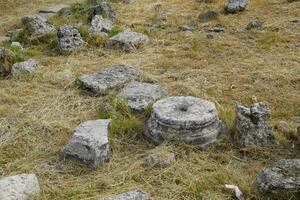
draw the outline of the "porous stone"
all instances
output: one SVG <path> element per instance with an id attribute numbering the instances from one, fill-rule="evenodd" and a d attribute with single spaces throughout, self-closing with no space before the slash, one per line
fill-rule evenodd
<path id="1" fill-rule="evenodd" d="M 32 199 L 33 195 L 37 196 L 40 192 L 40 187 L 38 181 L 38 180 L 35 174 L 21 174 L 19 175 L 18 175 L 7 177 L 0 179 L 0 199 L 3 200 L 28 200 Z"/>
<path id="2" fill-rule="evenodd" d="M 90 91 L 96 95 L 102 95 L 106 93 L 109 89 L 120 88 L 124 86 L 124 85 L 132 80 L 137 80 L 140 76 L 140 72 L 132 67 L 125 65 L 113 65 L 113 66 L 105 69 L 105 70 L 87 75 L 79 77 L 78 80 L 79 84 L 85 89 L 89 90 Z"/>
<path id="3" fill-rule="evenodd" d="M 12 66 L 12 74 L 15 75 L 28 74 L 33 73 L 37 70 L 38 66 L 38 64 L 35 59 L 30 59 L 30 60 L 22 62 L 16 63 Z"/>
<path id="4" fill-rule="evenodd" d="M 235 126 L 238 138 L 241 146 L 245 147 L 253 145 L 260 146 L 266 146 L 271 145 L 275 143 L 275 138 L 271 127 L 268 122 L 270 118 L 270 112 L 266 104 L 262 102 L 259 102 L 247 107 L 248 106 L 238 105 L 236 107 L 236 121 Z"/>
<path id="5" fill-rule="evenodd" d="M 169 138 L 176 138 L 190 144 L 196 145 L 201 148 L 205 148 L 209 145 L 217 141 L 218 136 L 223 132 L 224 128 L 223 123 L 219 120 L 217 111 L 214 103 L 212 102 L 189 96 L 178 96 L 174 97 L 171 97 L 160 100 L 154 103 L 151 116 L 146 125 L 145 135 L 155 143 L 158 144 Z"/>
<path id="6" fill-rule="evenodd" d="M 149 37 L 143 34 L 134 32 L 129 29 L 127 29 L 122 32 L 112 37 L 107 41 L 106 46 L 106 47 L 119 50 L 126 52 L 131 52 L 135 51 L 142 46 L 148 44 L 150 41 Z"/>
<path id="7" fill-rule="evenodd" d="M 29 15 L 22 17 L 22 23 L 29 35 L 35 37 L 39 37 L 44 35 L 48 33 L 54 32 L 55 30 L 54 26 L 48 23 L 47 19 L 43 18 L 43 17 L 36 14 L 37 15 Z"/>
<path id="8" fill-rule="evenodd" d="M 157 100 L 168 95 L 168 91 L 164 88 L 158 85 L 154 84 L 137 82 L 138 81 L 134 81 L 130 83 L 119 93 L 119 96 L 123 98 L 126 102 L 128 106 L 134 110 L 139 111 L 144 111 L 149 105 L 153 103 Z"/>
<path id="9" fill-rule="evenodd" d="M 277 162 L 272 166 L 267 168 L 264 168 L 258 175 L 256 179 L 256 184 L 258 188 L 261 192 L 279 193 L 283 192 L 296 193 L 300 194 L 300 159 L 289 159 L 285 160 L 281 160 Z"/>
<path id="10" fill-rule="evenodd" d="M 108 131 L 110 120 L 91 120 L 82 123 L 76 128 L 74 133 L 68 144 L 63 148 L 62 153 L 64 157 L 71 157 L 80 160 L 89 165 L 95 167 L 105 162 L 108 162 L 109 158 L 109 150 Z"/>
<path id="11" fill-rule="evenodd" d="M 106 197 L 101 200 L 152 200 L 152 199 L 149 194 L 144 192 L 140 190 L 135 190 L 131 191 L 121 194 L 115 196 L 107 197 Z"/>
<path id="12" fill-rule="evenodd" d="M 229 13 L 234 13 L 245 10 L 247 5 L 248 5 L 248 0 L 228 0 L 228 4 L 225 7 L 225 11 Z"/>
<path id="13" fill-rule="evenodd" d="M 9 50 L 4 48 L 0 48 L 0 76 L 4 76 L 8 75 L 11 71 L 12 65 L 13 65 L 13 61 L 14 53 Z"/>
<path id="14" fill-rule="evenodd" d="M 82 47 L 85 43 L 81 36 L 81 35 L 77 29 L 72 26 L 68 25 L 64 25 L 60 27 L 57 33 L 58 40 L 57 38 L 57 51 L 62 54 L 69 54 L 73 52 L 73 51 Z"/>
<path id="15" fill-rule="evenodd" d="M 116 17 L 116 13 L 113 9 L 109 2 L 105 1 L 101 1 L 100 4 L 89 9 L 89 19 L 91 20 L 93 19 L 95 15 L 100 15 L 105 18 L 109 18 L 114 19 Z"/>
<path id="16" fill-rule="evenodd" d="M 205 23 L 203 22 L 207 22 L 209 21 L 218 19 L 219 15 L 217 12 L 209 10 L 210 11 L 207 11 L 203 13 L 200 14 L 198 18 L 200 22 Z"/>
<path id="17" fill-rule="evenodd" d="M 89 29 L 89 35 L 92 36 L 99 35 L 103 35 L 107 36 L 110 31 L 112 30 L 113 26 L 113 22 L 111 20 L 103 18 L 101 15 L 95 15 L 91 22 L 91 25 Z"/>
<path id="18" fill-rule="evenodd" d="M 249 22 L 247 26 L 246 25 L 246 30 L 257 29 L 263 28 L 262 27 L 263 23 L 261 21 L 257 20 L 252 20 L 254 21 Z"/>

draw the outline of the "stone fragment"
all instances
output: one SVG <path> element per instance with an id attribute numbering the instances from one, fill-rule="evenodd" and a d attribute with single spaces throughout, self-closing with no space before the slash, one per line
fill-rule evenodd
<path id="1" fill-rule="evenodd" d="M 196 21 L 191 21 L 190 23 L 180 26 L 180 29 L 183 31 L 191 31 L 195 30 L 198 26 L 198 22 Z"/>
<path id="2" fill-rule="evenodd" d="M 100 15 L 105 18 L 109 18 L 114 19 L 116 17 L 116 13 L 113 9 L 109 2 L 105 1 L 101 1 L 100 4 L 91 8 L 90 7 L 89 14 L 89 19 L 91 20 L 93 19 L 95 15 Z"/>
<path id="3" fill-rule="evenodd" d="M 292 132 L 291 131 L 290 127 L 288 123 L 284 121 L 280 121 L 276 126 L 276 128 L 278 128 L 281 132 L 286 133 Z"/>
<path id="4" fill-rule="evenodd" d="M 115 196 L 107 197 L 106 197 L 101 200 L 152 200 L 152 199 L 149 194 L 146 193 L 140 190 L 135 190 L 131 191 L 121 194 Z"/>
<path id="5" fill-rule="evenodd" d="M 151 150 L 150 154 L 144 158 L 143 165 L 144 166 L 146 167 L 151 166 L 158 168 L 166 168 L 170 166 L 175 160 L 175 154 L 170 152 L 166 149 L 160 146 L 158 147 L 157 147 L 153 150 Z"/>
<path id="6" fill-rule="evenodd" d="M 177 96 L 175 97 L 171 97 L 160 100 L 154 103 L 151 116 L 146 125 L 145 135 L 155 143 L 158 144 L 169 138 L 176 138 L 190 144 L 196 145 L 197 147 L 204 148 L 217 141 L 218 136 L 223 132 L 224 128 L 223 123 L 219 120 L 217 111 L 214 103 L 194 97 L 186 96 Z"/>
<path id="7" fill-rule="evenodd" d="M 144 111 L 149 105 L 153 103 L 157 100 L 168 95 L 168 91 L 164 88 L 156 84 L 144 83 L 134 81 L 130 83 L 120 92 L 119 96 L 123 98 L 126 102 L 128 106 L 134 110 L 139 111 Z"/>
<path id="8" fill-rule="evenodd" d="M 248 0 L 228 0 L 228 4 L 225 7 L 225 11 L 228 13 L 234 13 L 245 10 L 247 5 L 248 5 Z"/>
<path id="9" fill-rule="evenodd" d="M 60 27 L 57 33 L 58 40 L 57 43 L 57 49 L 59 53 L 64 54 L 69 54 L 73 52 L 74 50 L 78 49 L 84 45 L 85 43 L 82 38 L 81 35 L 77 29 L 72 26 L 68 25 L 64 25 Z"/>
<path id="10" fill-rule="evenodd" d="M 11 70 L 13 63 L 14 53 L 9 50 L 4 48 L 0 48 L 0 76 L 4 76 L 8 75 L 11 71 Z"/>
<path id="11" fill-rule="evenodd" d="M 210 11 L 207 11 L 203 13 L 200 14 L 198 18 L 200 22 L 204 23 L 209 21 L 218 19 L 219 15 L 217 12 L 209 10 Z"/>
<path id="12" fill-rule="evenodd" d="M 14 76 L 24 74 L 29 74 L 33 73 L 37 70 L 38 66 L 38 64 L 34 59 L 30 59 L 30 60 L 22 62 L 16 63 L 12 66 L 12 73 Z"/>
<path id="13" fill-rule="evenodd" d="M 300 159 L 289 159 L 285 160 L 281 160 L 277 162 L 272 166 L 267 168 L 264 168 L 258 175 L 256 179 L 256 184 L 258 188 L 261 192 L 280 193 L 286 192 L 293 193 L 298 193 L 299 195 L 300 189 Z"/>
<path id="14" fill-rule="evenodd" d="M 38 15 L 28 15 L 23 17 L 22 18 L 22 23 L 29 35 L 35 37 L 39 37 L 44 35 L 48 33 L 54 32 L 55 30 L 54 26 L 48 23 L 48 21 L 44 18 Z"/>
<path id="15" fill-rule="evenodd" d="M 40 11 L 39 9 L 38 15 L 42 16 L 42 17 L 46 18 L 46 19 L 54 16 L 60 12 L 65 9 L 69 9 L 70 7 L 69 5 L 61 4 L 57 4 L 41 9 Z"/>
<path id="16" fill-rule="evenodd" d="M 74 133 L 68 144 L 63 148 L 62 153 L 64 157 L 71 157 L 80 160 L 89 165 L 95 167 L 106 162 L 108 162 L 109 158 L 109 149 L 108 132 L 108 128 L 111 120 L 91 120 L 82 123 L 76 128 Z"/>
<path id="17" fill-rule="evenodd" d="M 3 200 L 31 200 L 34 195 L 37 196 L 40 192 L 40 187 L 38 181 L 38 180 L 35 174 L 22 174 L 18 175 L 7 177 L 0 179 L 0 199 Z"/>
<path id="18" fill-rule="evenodd" d="M 108 48 L 120 50 L 126 52 L 131 52 L 135 51 L 142 46 L 148 44 L 150 41 L 149 37 L 143 34 L 134 32 L 129 29 L 127 29 L 122 32 L 114 36 L 107 41 L 106 46 Z"/>
<path id="19" fill-rule="evenodd" d="M 256 20 L 249 22 L 250 23 L 246 26 L 246 30 L 257 29 L 261 29 L 263 24 L 262 22 L 258 20 Z"/>
<path id="20" fill-rule="evenodd" d="M 211 32 L 215 32 L 219 33 L 220 32 L 224 32 L 225 30 L 224 26 L 220 24 L 217 24 L 210 29 L 208 30 Z"/>
<path id="21" fill-rule="evenodd" d="M 140 76 L 140 72 L 132 67 L 125 65 L 114 65 L 111 67 L 107 68 L 102 71 L 79 77 L 78 80 L 79 84 L 84 88 L 88 90 L 97 95 L 102 95 L 106 93 L 109 89 L 120 88 L 124 86 L 124 85 L 132 80 L 137 80 Z"/>
<path id="22" fill-rule="evenodd" d="M 112 30 L 113 26 L 113 22 L 111 20 L 103 18 L 101 15 L 95 15 L 91 22 L 91 25 L 89 29 L 89 35 L 92 36 L 99 35 L 103 35 L 107 36 L 110 31 Z"/>
<path id="23" fill-rule="evenodd" d="M 243 147 L 254 145 L 259 146 L 266 146 L 271 145 L 275 143 L 275 138 L 271 127 L 268 122 L 270 118 L 270 112 L 266 104 L 262 102 L 256 103 L 248 107 L 247 106 L 237 105 L 236 108 L 236 122 L 235 126 L 237 134 L 239 138 L 240 145 Z"/>

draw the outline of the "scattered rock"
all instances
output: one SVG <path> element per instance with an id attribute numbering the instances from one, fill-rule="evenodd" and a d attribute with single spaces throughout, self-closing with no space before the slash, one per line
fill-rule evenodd
<path id="1" fill-rule="evenodd" d="M 55 30 L 54 26 L 48 23 L 47 19 L 44 18 L 38 15 L 30 15 L 22 17 L 22 23 L 29 35 L 35 37 L 39 37 L 44 35 L 48 33 L 54 32 Z"/>
<path id="2" fill-rule="evenodd" d="M 280 121 L 276 126 L 276 128 L 278 128 L 281 132 L 286 133 L 287 133 L 291 132 L 290 127 L 288 123 L 284 121 Z"/>
<path id="3" fill-rule="evenodd" d="M 119 88 L 124 86 L 124 85 L 132 80 L 137 80 L 140 76 L 140 72 L 132 67 L 125 65 L 113 65 L 113 66 L 105 69 L 105 70 L 80 77 L 78 79 L 79 84 L 84 88 L 92 92 L 97 95 L 102 95 L 106 93 L 110 89 Z"/>
<path id="4" fill-rule="evenodd" d="M 105 162 L 108 162 L 109 158 L 109 151 L 108 132 L 108 128 L 111 120 L 91 120 L 81 123 L 75 130 L 75 132 L 67 145 L 63 148 L 62 153 L 64 157 L 70 157 L 81 160 L 85 163 L 95 167 Z"/>
<path id="5" fill-rule="evenodd" d="M 217 32 L 217 33 L 225 31 L 225 30 L 224 26 L 220 24 L 216 24 L 215 26 L 208 30 L 211 32 Z"/>
<path id="6" fill-rule="evenodd" d="M 159 147 L 157 147 L 153 150 L 152 150 L 150 154 L 144 158 L 143 165 L 146 167 L 151 166 L 159 168 L 166 168 L 170 166 L 175 160 L 175 154 L 170 152 L 166 149 Z"/>
<path id="7" fill-rule="evenodd" d="M 24 74 L 29 74 L 33 73 L 37 70 L 38 66 L 38 64 L 34 59 L 30 59 L 30 60 L 22 62 L 16 63 L 12 66 L 12 73 L 14 76 Z"/>
<path id="8" fill-rule="evenodd" d="M 123 51 L 128 52 L 132 52 L 136 50 L 142 46 L 149 43 L 150 41 L 149 37 L 143 34 L 134 32 L 133 33 L 130 29 L 126 29 L 126 30 L 116 35 L 108 40 L 106 44 L 106 47 Z"/>
<path id="9" fill-rule="evenodd" d="M 274 193 L 281 193 L 285 192 L 294 193 L 299 193 L 300 189 L 300 159 L 290 159 L 286 160 L 281 160 L 276 163 L 272 166 L 268 168 L 263 169 L 258 175 L 256 179 L 256 184 L 259 190 L 263 192 Z"/>
<path id="10" fill-rule="evenodd" d="M 135 190 L 131 191 L 121 194 L 115 196 L 107 197 L 103 198 L 103 200 L 152 200 L 152 199 L 149 194 L 146 193 L 140 190 Z"/>
<path id="11" fill-rule="evenodd" d="M 52 17 L 61 12 L 62 10 L 69 9 L 70 7 L 69 5 L 61 4 L 58 4 L 54 5 L 44 8 L 38 11 L 39 15 L 47 19 L 48 18 Z"/>
<path id="12" fill-rule="evenodd" d="M 168 91 L 164 88 L 156 84 L 144 83 L 134 81 L 130 83 L 120 92 L 119 96 L 121 96 L 127 103 L 129 107 L 137 111 L 144 111 L 146 108 L 157 100 L 168 95 Z"/>
<path id="13" fill-rule="evenodd" d="M 191 23 L 184 25 L 183 25 L 179 28 L 183 31 L 191 31 L 195 30 L 198 26 L 198 22 L 196 21 L 192 21 Z"/>
<path id="14" fill-rule="evenodd" d="M 21 174 L 19 175 L 7 177 L 0 179 L 0 199 L 3 200 L 29 200 L 34 195 L 38 195 L 40 192 L 40 187 L 38 181 L 38 180 L 35 174 Z"/>
<path id="15" fill-rule="evenodd" d="M 116 17 L 116 13 L 112 8 L 112 7 L 109 2 L 105 1 L 102 1 L 100 4 L 91 8 L 90 7 L 89 14 L 89 19 L 91 20 L 93 19 L 95 15 L 100 15 L 105 18 L 109 18 L 114 19 Z"/>
<path id="16" fill-rule="evenodd" d="M 113 27 L 113 23 L 112 21 L 108 19 L 104 19 L 103 17 L 99 15 L 95 15 L 91 22 L 91 25 L 89 29 L 89 35 L 92 36 L 99 35 L 103 35 L 107 36 L 110 31 L 111 31 Z"/>
<path id="17" fill-rule="evenodd" d="M 14 54 L 10 50 L 2 48 L 0 48 L 0 74 L 1 76 L 5 76 L 9 74 L 11 71 L 12 66 L 13 64 L 13 60 Z"/>
<path id="18" fill-rule="evenodd" d="M 254 21 L 249 22 L 249 24 L 247 25 L 245 29 L 247 30 L 256 29 L 261 29 L 263 24 L 262 22 L 258 20 L 254 20 Z"/>
<path id="19" fill-rule="evenodd" d="M 154 103 L 151 116 L 146 125 L 145 135 L 155 143 L 158 144 L 162 143 L 166 138 L 177 138 L 187 143 L 195 145 L 201 148 L 204 148 L 217 141 L 217 137 L 223 132 L 224 128 L 223 123 L 219 120 L 217 111 L 214 103 L 197 98 L 188 96 L 187 97 L 181 96 L 171 97 L 160 100 Z"/>
<path id="20" fill-rule="evenodd" d="M 240 105 L 236 105 L 236 125 L 235 125 L 240 144 L 243 147 L 254 145 L 259 146 L 265 146 L 275 144 L 275 138 L 271 127 L 268 122 L 270 118 L 270 112 L 266 104 L 262 102 L 256 103 L 248 107 Z"/>
<path id="21" fill-rule="evenodd" d="M 247 5 L 248 5 L 248 0 L 228 0 L 228 4 L 225 7 L 225 11 L 228 13 L 234 13 L 239 12 L 245 10 Z"/>
<path id="22" fill-rule="evenodd" d="M 111 104 L 106 102 L 102 102 L 99 107 L 99 111 L 102 112 L 109 112 L 112 108 Z"/>
<path id="23" fill-rule="evenodd" d="M 209 21 L 218 19 L 219 15 L 217 12 L 209 10 L 210 11 L 203 12 L 205 13 L 200 14 L 198 18 L 200 22 L 204 23 Z"/>
<path id="24" fill-rule="evenodd" d="M 64 54 L 69 54 L 73 52 L 74 50 L 78 49 L 84 45 L 85 43 L 82 38 L 81 35 L 77 29 L 72 26 L 68 25 L 64 25 L 60 27 L 57 33 L 58 40 L 57 43 L 57 49 L 59 53 Z"/>

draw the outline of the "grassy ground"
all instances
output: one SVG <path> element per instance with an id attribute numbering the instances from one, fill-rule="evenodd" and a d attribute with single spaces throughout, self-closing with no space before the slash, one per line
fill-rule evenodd
<path id="1" fill-rule="evenodd" d="M 104 196 L 128 191 L 136 188 L 140 188 L 150 193 L 156 199 L 194 200 L 199 199 L 233 199 L 232 191 L 225 189 L 224 184 L 232 183 L 238 185 L 245 194 L 246 199 L 266 199 L 259 195 L 254 186 L 255 176 L 264 167 L 282 158 L 299 158 L 299 147 L 295 145 L 295 128 L 300 122 L 300 26 L 289 22 L 300 17 L 300 2 L 288 3 L 283 0 L 252 0 L 246 12 L 234 15 L 221 15 L 220 19 L 202 26 L 192 32 L 180 32 L 178 27 L 195 19 L 203 11 L 210 9 L 221 11 L 226 0 L 215 1 L 209 4 L 201 4 L 193 0 L 161 0 L 162 8 L 168 11 L 169 26 L 164 29 L 158 29 L 148 26 L 153 21 L 155 0 L 139 0 L 132 4 L 112 3 L 118 12 L 117 24 L 122 28 L 133 26 L 135 30 L 146 33 L 152 38 L 152 44 L 135 53 L 127 54 L 92 46 L 86 50 L 67 57 L 50 54 L 43 45 L 26 48 L 27 55 L 36 58 L 42 65 L 35 76 L 1 79 L 0 98 L 0 129 L 2 133 L 0 141 L 0 176 L 5 176 L 32 172 L 37 174 L 42 188 L 42 195 L 39 199 L 97 199 Z M 275 130 L 279 144 L 273 147 L 261 149 L 255 148 L 240 149 L 232 140 L 230 134 L 214 146 L 204 151 L 197 150 L 191 146 L 178 143 L 167 143 L 158 148 L 176 153 L 177 160 L 171 167 L 163 170 L 151 168 L 145 168 L 141 166 L 142 159 L 154 146 L 140 137 L 143 117 L 136 117 L 130 112 L 114 126 L 114 132 L 111 136 L 111 161 L 94 171 L 76 161 L 60 159 L 60 150 L 68 141 L 75 127 L 82 121 L 99 118 L 98 106 L 105 99 L 88 96 L 75 85 L 75 77 L 99 70 L 116 63 L 129 64 L 141 70 L 153 81 L 168 88 L 172 95 L 192 95 L 216 102 L 222 118 L 230 129 L 233 127 L 235 102 L 252 103 L 253 98 L 267 102 L 272 110 L 272 123 L 274 127 L 281 120 L 287 121 L 291 126 L 292 132 L 288 134 Z M 0 2 L 0 34 L 17 26 L 21 16 L 49 4 L 74 2 L 75 1 L 44 0 L 5 0 Z M 223 24 L 226 28 L 225 33 L 213 34 L 215 39 L 207 39 L 206 26 L 210 27 L 217 23 Z M 240 32 L 250 20 L 259 19 L 264 22 L 264 29 Z"/>

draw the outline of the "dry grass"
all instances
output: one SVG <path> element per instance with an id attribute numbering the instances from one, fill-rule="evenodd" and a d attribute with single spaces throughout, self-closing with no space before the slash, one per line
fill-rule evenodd
<path id="1" fill-rule="evenodd" d="M 71 136 L 74 128 L 82 121 L 100 117 L 97 108 L 103 98 L 92 97 L 82 92 L 74 83 L 77 76 L 102 69 L 113 64 L 122 63 L 135 66 L 156 82 L 168 88 L 175 95 L 192 95 L 211 100 L 217 103 L 222 118 L 231 129 L 233 124 L 235 101 L 251 103 L 254 96 L 259 100 L 268 102 L 272 110 L 272 125 L 281 120 L 287 121 L 294 130 L 300 122 L 300 27 L 288 21 L 299 17 L 299 2 L 286 4 L 284 0 L 252 0 L 248 10 L 240 14 L 232 15 L 222 15 L 218 22 L 210 22 L 208 26 L 221 22 L 226 28 L 225 33 L 214 34 L 214 39 L 207 39 L 203 26 L 193 32 L 181 32 L 177 27 L 197 18 L 199 12 L 209 9 L 221 11 L 225 1 L 221 0 L 210 4 L 200 4 L 193 0 L 161 0 L 162 8 L 168 10 L 168 19 L 171 25 L 165 29 L 156 29 L 149 26 L 154 15 L 154 5 L 159 1 L 151 0 L 139 0 L 132 5 L 113 3 L 119 14 L 117 22 L 120 27 L 127 27 L 134 25 L 135 29 L 150 35 L 152 43 L 139 52 L 126 54 L 97 47 L 67 57 L 50 55 L 43 46 L 30 47 L 26 50 L 43 65 L 36 75 L 19 78 L 10 78 L 1 80 L 0 97 L 0 131 L 9 130 L 11 134 L 5 134 L 0 141 L 4 141 L 0 146 L 0 176 L 32 172 L 37 174 L 43 191 L 40 199 L 96 199 L 107 195 L 124 192 L 136 188 L 140 188 L 151 193 L 154 199 L 194 200 L 199 199 L 233 199 L 233 193 L 223 188 L 225 183 L 237 184 L 245 194 L 247 199 L 262 199 L 253 186 L 257 172 L 263 167 L 283 158 L 299 158 L 299 147 L 292 148 L 290 136 L 276 131 L 280 144 L 272 148 L 260 149 L 241 149 L 234 144 L 229 136 L 215 146 L 203 151 L 197 150 L 190 146 L 178 143 L 167 143 L 163 145 L 176 154 L 178 160 L 171 167 L 163 170 L 141 167 L 141 160 L 154 146 L 140 138 L 141 133 L 133 129 L 134 134 L 115 134 L 110 138 L 112 152 L 110 162 L 95 170 L 90 169 L 76 161 L 62 160 L 59 155 L 61 149 Z M 2 33 L 17 25 L 21 16 L 51 3 L 66 3 L 75 1 L 43 0 L 5 0 L 0 2 L 0 24 Z M 264 21 L 264 29 L 260 31 L 237 32 L 251 20 L 257 18 Z M 124 131 L 129 125 L 124 122 L 122 126 Z"/>

